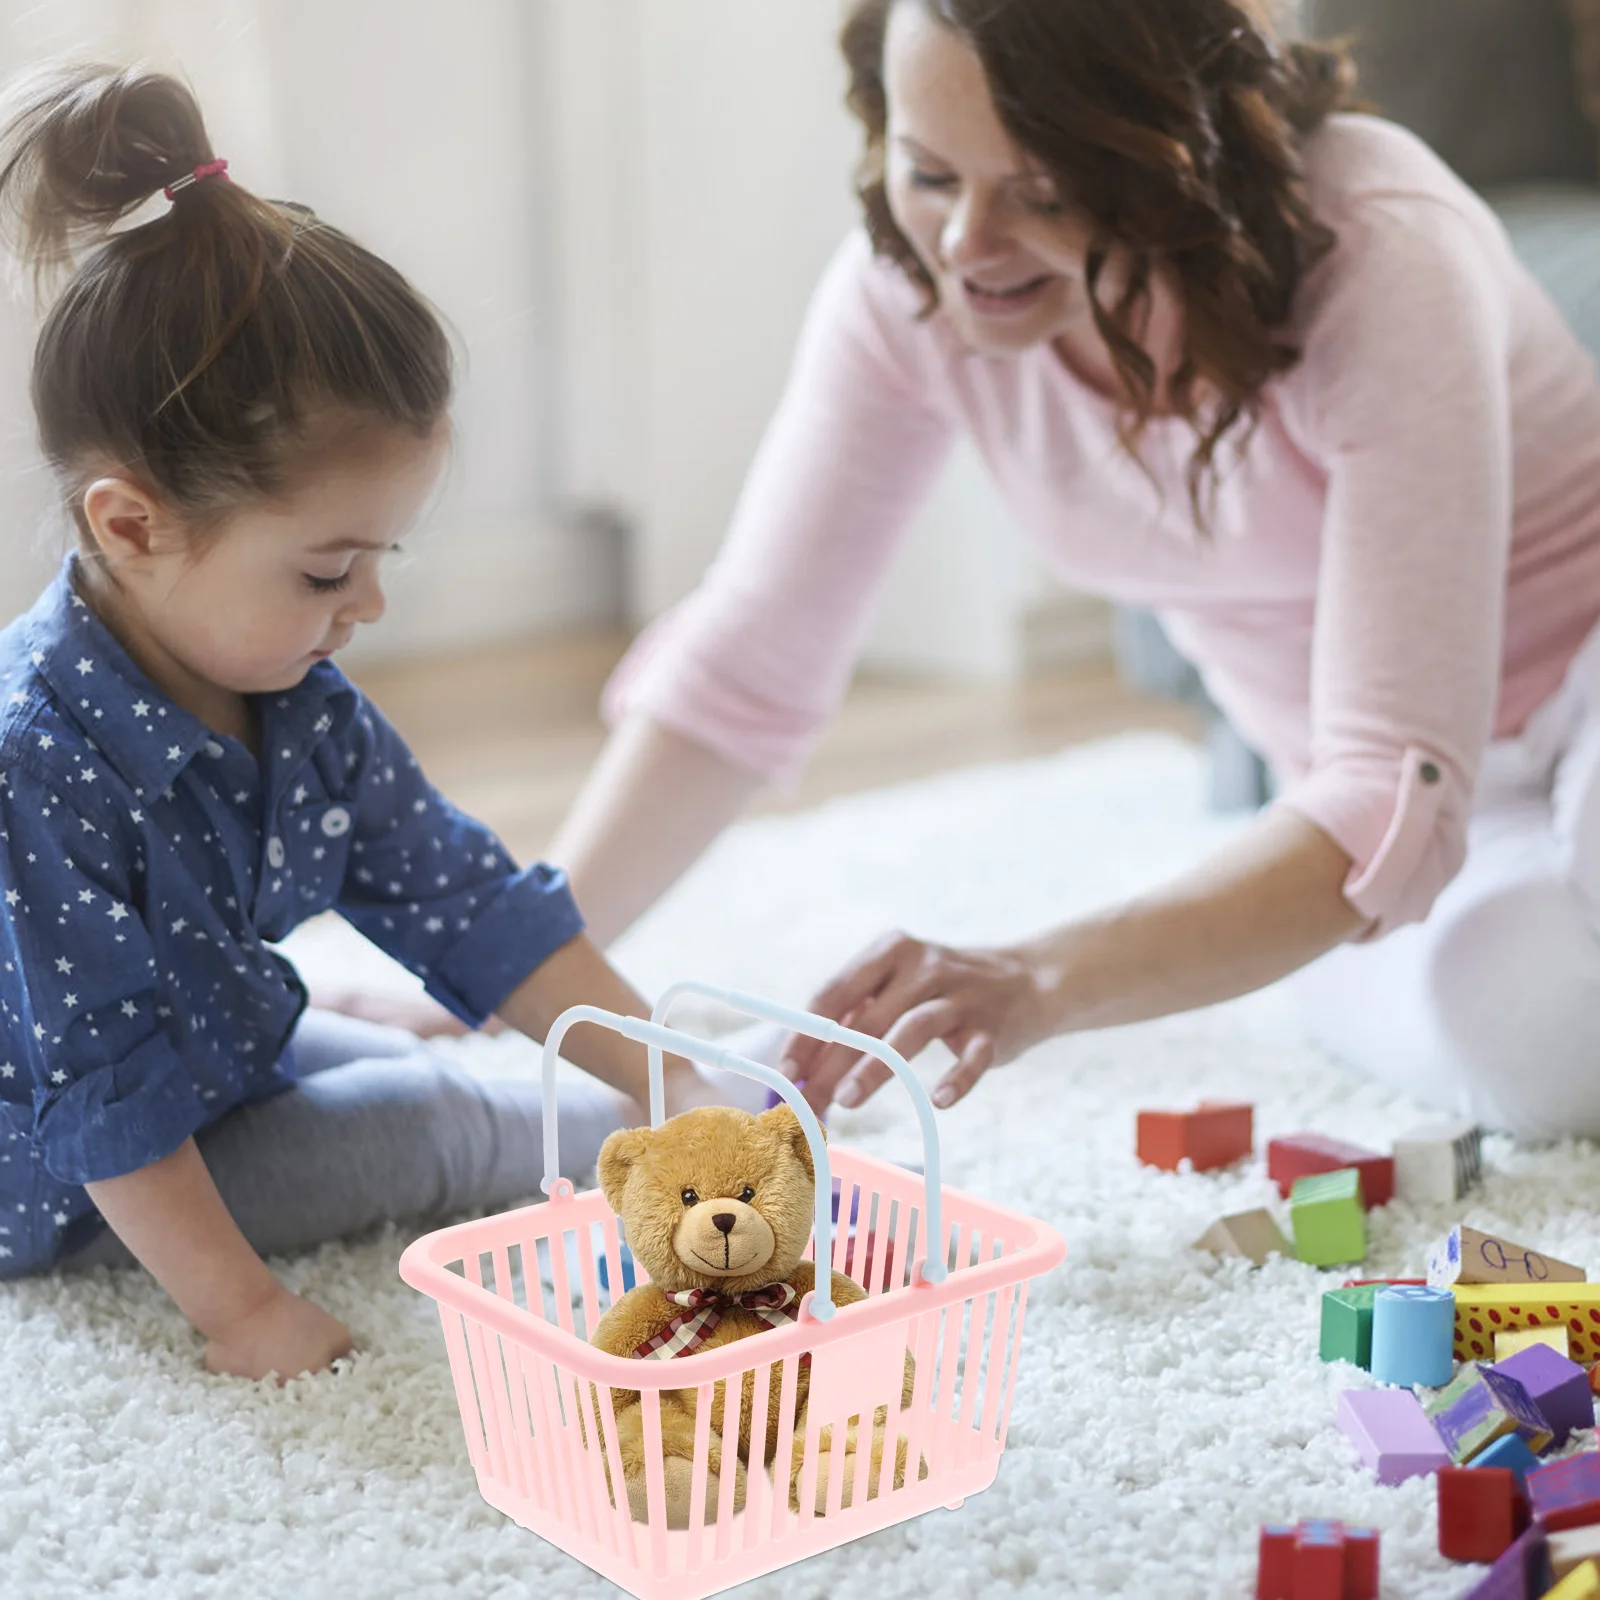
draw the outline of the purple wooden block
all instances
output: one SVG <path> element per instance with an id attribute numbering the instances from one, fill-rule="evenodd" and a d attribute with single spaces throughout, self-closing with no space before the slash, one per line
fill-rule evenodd
<path id="1" fill-rule="evenodd" d="M 1510 1418 L 1518 1435 L 1524 1437 L 1536 1454 L 1545 1450 L 1551 1442 L 1552 1428 L 1515 1377 L 1487 1365 L 1467 1365 L 1430 1402 L 1427 1412 L 1454 1461 L 1465 1462 L 1497 1437 L 1504 1417 Z"/>
<path id="2" fill-rule="evenodd" d="M 1397 1484 L 1413 1476 L 1430 1474 L 1451 1463 L 1451 1457 L 1414 1394 L 1408 1390 L 1359 1390 L 1342 1392 L 1338 1403 L 1337 1422 L 1366 1464 L 1374 1470 L 1381 1484 Z"/>
<path id="3" fill-rule="evenodd" d="M 1600 1501 L 1600 1453 L 1585 1451 L 1562 1460 L 1543 1465 L 1528 1473 L 1526 1483 L 1527 1491 L 1534 1513 L 1547 1519 L 1557 1513 Z"/>
<path id="4" fill-rule="evenodd" d="M 1593 1395 L 1584 1369 L 1548 1345 L 1532 1345 L 1496 1364 L 1494 1370 L 1512 1377 L 1523 1386 L 1532 1402 L 1538 1407 L 1554 1432 L 1556 1445 L 1564 1444 L 1572 1431 L 1589 1429 L 1595 1426 Z"/>
<path id="5" fill-rule="evenodd" d="M 1462 1600 L 1535 1600 L 1546 1593 L 1553 1583 L 1546 1536 L 1542 1528 L 1535 1524 L 1513 1543 L 1493 1564 L 1481 1582 L 1464 1596 Z"/>

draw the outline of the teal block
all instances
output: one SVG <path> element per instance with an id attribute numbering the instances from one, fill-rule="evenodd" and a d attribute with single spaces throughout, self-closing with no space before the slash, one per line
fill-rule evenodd
<path id="1" fill-rule="evenodd" d="M 1366 1252 L 1366 1224 L 1359 1173 L 1353 1168 L 1296 1179 L 1291 1194 L 1291 1215 L 1296 1258 L 1315 1266 L 1328 1266 L 1362 1261 Z"/>
<path id="2" fill-rule="evenodd" d="M 1322 1300 L 1320 1356 L 1323 1361 L 1345 1360 L 1365 1370 L 1370 1370 L 1375 1300 L 1380 1285 L 1372 1284 L 1324 1292 Z"/>
<path id="3" fill-rule="evenodd" d="M 1516 1475 L 1518 1486 L 1525 1491 L 1527 1473 L 1541 1465 L 1523 1438 L 1513 1432 L 1504 1435 L 1473 1457 L 1469 1464 L 1471 1468 L 1496 1467 L 1509 1469 Z"/>

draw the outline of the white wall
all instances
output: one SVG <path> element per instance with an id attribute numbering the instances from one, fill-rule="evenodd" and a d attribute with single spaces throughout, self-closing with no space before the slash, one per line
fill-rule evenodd
<path id="1" fill-rule="evenodd" d="M 196 86 L 217 148 L 239 180 L 263 193 L 304 201 L 393 261 L 437 304 L 460 335 L 466 357 L 458 409 L 460 451 L 443 501 L 394 586 L 391 615 L 362 647 L 367 656 L 472 642 L 606 615 L 617 605 L 615 549 L 552 517 L 556 453 L 554 295 L 549 279 L 548 142 L 542 131 L 540 8 L 523 0 L 473 0 L 465 7 L 404 0 L 53 0 L 47 5 L 0 7 L 0 66 L 6 70 L 63 51 L 120 60 L 139 57 L 182 70 Z M 32 455 L 25 389 L 31 322 L 20 308 L 8 308 L 0 327 L 0 458 L 10 511 L 0 571 L 0 616 L 28 603 L 49 563 L 15 553 L 49 502 Z"/>
<path id="2" fill-rule="evenodd" d="M 552 56 L 564 87 L 557 107 L 560 282 L 570 340 L 563 369 L 563 481 L 572 494 L 625 507 L 636 528 L 629 598 L 638 619 L 654 616 L 692 589 L 723 537 L 745 470 L 779 395 L 805 306 L 825 262 L 859 216 L 850 183 L 860 132 L 843 106 L 844 73 L 835 42 L 839 8 L 832 0 L 671 0 L 553 0 Z M 958 450 L 902 556 L 867 654 L 874 664 L 972 678 L 1010 678 L 1023 667 L 1022 613 L 1041 593 L 1037 569 L 1020 554 L 1011 524 L 972 453 Z"/>

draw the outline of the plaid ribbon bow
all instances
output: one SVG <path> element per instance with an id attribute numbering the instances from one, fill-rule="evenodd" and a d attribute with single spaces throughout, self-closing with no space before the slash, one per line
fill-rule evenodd
<path id="1" fill-rule="evenodd" d="M 727 1296 L 708 1289 L 697 1288 L 668 1293 L 667 1298 L 686 1309 L 657 1333 L 637 1346 L 633 1352 L 634 1358 L 663 1360 L 694 1353 L 707 1343 L 726 1313 L 736 1306 L 749 1311 L 775 1329 L 798 1318 L 798 1292 L 788 1283 L 778 1282 L 734 1296 Z"/>

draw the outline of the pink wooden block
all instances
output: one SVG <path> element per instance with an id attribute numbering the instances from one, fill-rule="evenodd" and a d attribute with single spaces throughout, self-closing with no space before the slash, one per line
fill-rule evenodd
<path id="1" fill-rule="evenodd" d="M 1431 1474 L 1452 1461 L 1431 1421 L 1426 1417 L 1416 1396 L 1409 1390 L 1360 1390 L 1341 1393 L 1336 1420 L 1365 1463 L 1373 1469 L 1381 1483 L 1395 1485 L 1413 1476 Z"/>

